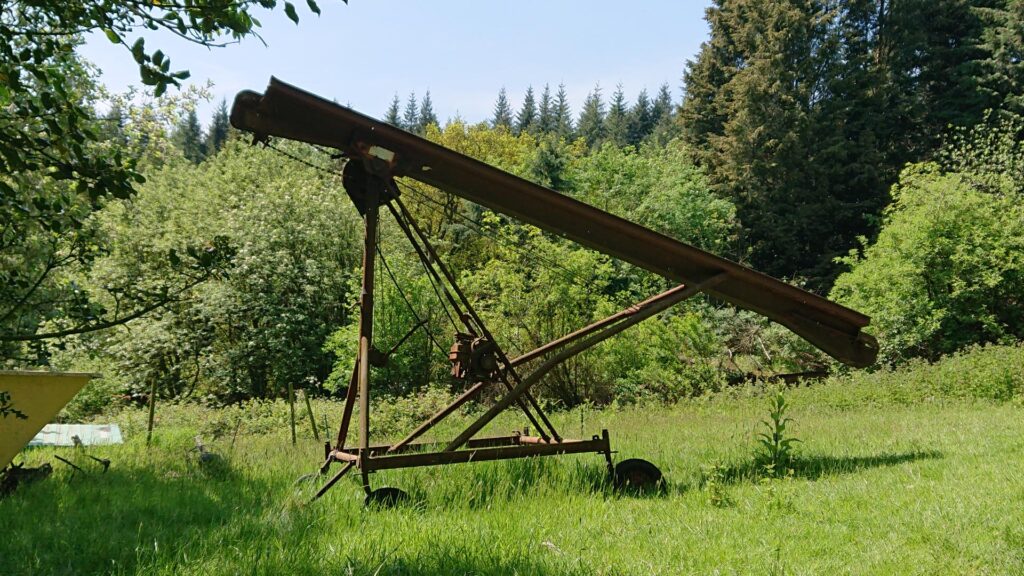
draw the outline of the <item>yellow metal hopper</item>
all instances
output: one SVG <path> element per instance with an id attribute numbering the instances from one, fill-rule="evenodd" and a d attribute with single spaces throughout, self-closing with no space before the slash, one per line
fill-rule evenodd
<path id="1" fill-rule="evenodd" d="M 0 371 L 0 394 L 0 400 L 6 399 L 2 407 L 6 408 L 6 417 L 0 417 L 0 469 L 6 467 L 46 424 L 50 422 L 57 414 L 96 374 L 29 371 Z"/>

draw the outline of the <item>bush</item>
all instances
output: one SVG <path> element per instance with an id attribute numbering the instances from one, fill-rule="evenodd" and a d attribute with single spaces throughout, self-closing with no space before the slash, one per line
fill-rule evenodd
<path id="1" fill-rule="evenodd" d="M 936 164 L 921 164 L 907 167 L 893 191 L 894 202 L 886 211 L 883 227 L 876 242 L 842 260 L 852 269 L 838 278 L 831 297 L 872 317 L 871 331 L 877 336 L 881 347 L 879 360 L 886 364 L 897 364 L 915 356 L 933 360 L 974 343 L 1012 343 L 1024 337 L 1024 204 L 1015 190 L 979 191 L 967 173 L 943 173 Z"/>
<path id="2" fill-rule="evenodd" d="M 970 347 L 932 363 L 919 359 L 912 360 L 899 367 L 882 369 L 873 372 L 861 371 L 831 377 L 820 385 L 792 391 L 788 398 L 794 404 L 819 407 L 828 406 L 842 409 L 861 406 L 907 405 L 954 400 L 1006 401 L 1024 399 L 1024 343 L 1013 346 L 988 345 Z"/>
<path id="3" fill-rule="evenodd" d="M 667 313 L 663 317 L 649 319 L 603 344 L 599 349 L 597 361 L 602 377 L 614 383 L 614 399 L 622 404 L 650 400 L 670 402 L 720 389 L 725 384 L 724 375 L 714 358 L 722 352 L 723 344 L 709 326 L 704 316 L 693 311 L 682 313 Z"/>

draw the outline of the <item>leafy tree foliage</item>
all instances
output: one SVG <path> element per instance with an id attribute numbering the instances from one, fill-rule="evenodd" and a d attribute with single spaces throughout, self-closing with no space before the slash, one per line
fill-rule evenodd
<path id="1" fill-rule="evenodd" d="M 196 166 L 179 160 L 149 172 L 149 179 L 132 201 L 108 205 L 98 218 L 115 249 L 97 261 L 86 281 L 87 286 L 130 274 L 141 285 L 161 281 L 168 251 L 186 257 L 195 238 L 207 238 L 232 257 L 218 277 L 193 286 L 159 313 L 138 319 L 129 326 L 69 342 L 70 350 L 109 359 L 105 374 L 132 393 L 146 393 L 153 383 L 163 395 L 211 394 L 226 400 L 280 395 L 290 381 L 298 387 L 326 380 L 332 361 L 322 347 L 331 331 L 348 317 L 354 268 L 358 265 L 358 217 L 336 176 L 315 171 L 271 151 L 250 147 L 239 140 L 230 142 L 220 154 Z M 290 145 L 291 154 L 302 154 L 304 148 Z"/>
<path id="2" fill-rule="evenodd" d="M 895 363 L 917 355 L 931 360 L 973 343 L 1010 342 L 1024 337 L 1024 227 L 1024 203 L 1017 192 L 1007 188 L 994 193 L 977 190 L 966 173 L 943 173 L 934 163 L 908 166 L 893 191 L 894 203 L 885 211 L 885 220 L 877 241 L 864 247 L 863 254 L 853 253 L 842 261 L 852 267 L 850 272 L 839 277 L 832 293 L 835 298 L 872 316 L 872 324 L 880 339 L 882 362 Z"/>
<path id="3" fill-rule="evenodd" d="M 97 122 L 91 106 L 95 94 L 90 74 L 74 53 L 81 34 L 100 29 L 110 41 L 123 47 L 139 67 L 140 78 L 157 96 L 189 76 L 186 70 L 172 71 L 169 58 L 160 50 L 149 50 L 142 38 L 131 39 L 140 29 L 163 30 L 190 42 L 212 47 L 252 35 L 259 25 L 251 12 L 258 7 L 273 9 L 278 3 L 273 0 L 177 4 L 100 1 L 85 2 L 8 2 L 0 6 L 0 152 L 0 279 L 6 287 L 0 299 L 0 340 L 4 355 L 20 355 L 19 342 L 52 335 L 100 329 L 153 309 L 161 294 L 144 293 L 111 283 L 107 292 L 118 295 L 118 306 L 112 309 L 94 301 L 75 279 L 61 274 L 66 268 L 85 269 L 107 249 L 89 217 L 107 202 L 128 198 L 143 178 L 136 168 L 137 155 L 126 154 L 118 144 L 124 137 L 107 138 L 120 122 Z M 284 2 L 285 13 L 297 21 L 295 7 Z M 38 332 L 42 324 L 59 320 L 62 325 Z M 318 13 L 317 3 L 310 1 L 309 8 Z M 145 143 L 129 144 L 141 149 Z"/>
<path id="4" fill-rule="evenodd" d="M 64 184 L 36 174 L 37 194 L 46 200 L 34 203 L 37 213 L 21 211 L 5 223 L 0 272 L 8 289 L 0 292 L 0 354 L 20 364 L 44 364 L 48 362 L 49 349 L 40 340 L 60 340 L 70 335 L 108 328 L 140 317 L 172 303 L 191 287 L 217 275 L 230 255 L 214 238 L 194 238 L 187 249 L 163 253 L 164 264 L 158 281 L 142 282 L 134 273 L 141 273 L 141 267 L 131 268 L 132 274 L 112 275 L 102 282 L 90 283 L 84 280 L 103 256 L 113 249 L 112 240 L 94 217 L 106 204 L 120 200 L 107 198 L 89 202 L 77 195 Z M 182 157 L 167 135 L 171 126 L 179 121 L 182 98 L 164 96 L 161 107 L 148 102 L 134 107 L 115 99 L 113 108 L 126 120 L 117 131 L 117 140 L 102 144 L 124 146 L 119 153 L 126 158 L 140 158 L 139 166 L 152 167 Z M 53 208 L 62 203 L 66 206 L 60 213 Z"/>
<path id="5" fill-rule="evenodd" d="M 971 344 L 1009 341 L 1024 338 L 1024 305 L 1018 296 L 1024 292 L 1024 243 L 1024 186 L 1020 177 L 1024 168 L 1024 151 L 1020 139 L 1024 124 L 1019 118 L 1005 119 L 993 113 L 988 122 L 969 130 L 960 130 L 939 156 L 941 163 L 925 163 L 907 166 L 893 190 L 894 203 L 886 210 L 881 232 L 874 243 L 868 243 L 841 261 L 852 268 L 838 279 L 831 295 L 872 315 L 882 348 L 881 361 L 894 364 L 916 356 L 931 360 Z"/>

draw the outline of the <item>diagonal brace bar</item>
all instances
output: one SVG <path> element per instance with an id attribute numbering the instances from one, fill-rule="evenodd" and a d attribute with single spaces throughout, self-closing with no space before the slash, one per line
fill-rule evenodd
<path id="1" fill-rule="evenodd" d="M 541 346 L 512 360 L 510 365 L 518 366 L 541 357 L 574 341 L 591 334 L 599 330 L 631 316 L 651 306 L 655 306 L 665 300 L 673 300 L 679 292 L 686 289 L 686 285 L 679 285 L 631 306 L 605 318 Z"/>
<path id="2" fill-rule="evenodd" d="M 509 366 L 509 360 L 461 290 L 450 272 L 442 263 L 436 252 L 404 204 L 396 197 L 393 202 L 386 204 L 421 259 L 435 277 L 441 282 L 433 266 L 436 266 L 458 296 L 463 306 L 486 338 L 494 343 L 499 360 L 505 365 Z M 520 399 L 516 402 L 532 424 L 543 436 L 547 436 L 545 429 L 535 418 L 529 408 L 531 405 L 556 441 L 561 439 L 535 399 L 528 392 L 525 396 L 529 406 Z M 504 374 L 510 374 L 515 380 L 520 379 L 514 370 L 508 369 Z M 512 385 L 505 377 L 500 380 L 510 390 L 514 389 Z M 445 287 L 444 291 L 449 300 L 453 298 Z M 452 301 L 453 307 L 460 311 L 459 305 Z M 430 255 L 429 259 L 423 249 Z M 391 185 L 397 187 L 392 180 Z"/>
<path id="3" fill-rule="evenodd" d="M 523 395 L 533 385 L 554 368 L 569 358 L 582 352 L 618 333 L 672 306 L 725 279 L 728 274 L 722 273 L 698 284 L 684 287 L 673 293 L 671 297 L 661 299 L 643 309 L 638 310 L 623 320 L 567 348 L 546 361 L 528 376 L 517 384 L 510 393 L 503 397 L 475 421 L 444 449 L 447 451 L 457 450 L 499 414 Z"/>

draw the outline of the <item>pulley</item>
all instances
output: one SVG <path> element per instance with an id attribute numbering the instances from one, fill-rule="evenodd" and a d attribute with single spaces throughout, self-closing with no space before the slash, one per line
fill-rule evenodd
<path id="1" fill-rule="evenodd" d="M 464 333 L 457 333 L 449 354 L 449 359 L 452 364 L 451 374 L 453 378 L 464 381 L 473 382 L 491 381 L 496 379 L 498 370 L 498 362 L 495 344 L 486 338 Z"/>

